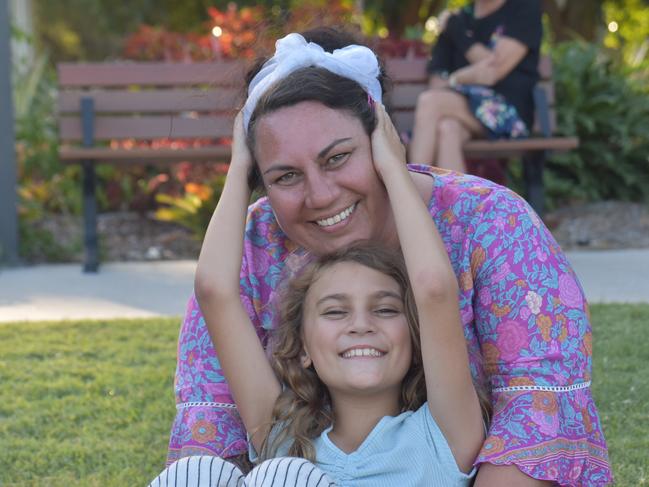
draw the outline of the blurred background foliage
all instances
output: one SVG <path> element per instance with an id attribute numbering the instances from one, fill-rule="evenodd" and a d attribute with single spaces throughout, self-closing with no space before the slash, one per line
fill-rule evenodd
<path id="1" fill-rule="evenodd" d="M 71 60 L 103 60 L 123 57 L 124 40 L 143 26 L 155 26 L 158 31 L 199 36 L 209 32 L 205 27 L 216 17 L 215 12 L 226 13 L 233 10 L 254 11 L 263 15 L 256 15 L 251 26 L 257 34 L 265 32 L 269 29 L 282 29 L 289 21 L 292 26 L 310 19 L 308 14 L 317 12 L 320 22 L 337 17 L 341 8 L 351 11 L 354 4 L 352 0 L 333 1 L 315 0 L 300 1 L 296 0 L 241 0 L 236 2 L 200 0 L 132 0 L 128 2 L 115 2 L 111 0 L 33 0 L 33 5 L 38 43 L 51 51 L 54 61 Z M 342 16 L 338 21 L 350 21 L 349 17 Z M 237 25 L 229 24 L 235 31 Z"/>
<path id="2" fill-rule="evenodd" d="M 202 34 L 209 19 L 206 14 L 211 7 L 226 12 L 231 1 L 223 0 L 131 0 L 127 3 L 108 0 L 32 0 L 37 45 L 48 49 L 54 62 L 65 60 L 103 60 L 122 57 L 124 39 L 144 25 L 154 26 L 170 32 Z M 398 38 L 411 37 L 425 33 L 426 22 L 445 8 L 455 8 L 467 4 L 467 0 L 241 0 L 236 2 L 237 7 L 257 7 L 264 15 L 259 21 L 265 28 L 280 29 L 289 21 L 297 19 L 303 24 L 309 21 L 307 14 L 318 11 L 319 23 L 337 16 L 342 21 L 352 21 L 361 26 L 366 35 Z M 629 63 L 637 65 L 647 61 L 649 30 L 649 0 L 541 0 L 551 28 L 546 34 L 554 42 L 578 39 L 615 49 Z M 617 27 L 613 30 L 607 30 L 612 21 Z"/>
<path id="3" fill-rule="evenodd" d="M 563 134 L 580 136 L 579 150 L 554 155 L 548 165 L 546 186 L 552 203 L 577 201 L 624 200 L 649 202 L 649 91 L 646 84 L 646 75 L 640 75 L 639 68 L 615 61 L 612 57 L 599 51 L 596 46 L 580 41 L 560 43 L 553 51 L 556 96 L 560 102 L 557 106 L 558 126 Z"/>
<path id="4" fill-rule="evenodd" d="M 133 0 L 126 2 L 103 0 L 13 0 L 28 12 L 28 26 L 15 25 L 11 34 L 21 48 L 13 63 L 20 204 L 21 249 L 65 260 L 79 248 L 79 242 L 62 249 L 41 226 L 33 224 L 54 215 L 80 215 L 80 172 L 77 166 L 62 166 L 57 157 L 56 112 L 56 63 L 63 61 L 103 61 L 117 59 L 195 61 L 229 58 L 250 58 L 271 48 L 275 38 L 285 33 L 325 24 L 353 25 L 370 39 L 383 56 L 427 56 L 438 34 L 437 17 L 442 10 L 462 7 L 468 0 L 242 0 L 235 3 L 222 0 Z M 544 51 L 553 57 L 558 105 L 558 124 L 560 133 L 580 136 L 581 144 L 577 151 L 553 156 L 545 171 L 549 208 L 576 202 L 616 199 L 649 202 L 649 58 L 649 0 L 542 0 L 545 26 Z M 181 164 L 166 168 L 154 167 L 119 168 L 100 165 L 99 203 L 101 211 L 140 211 L 185 225 L 200 239 L 222 184 L 223 166 Z M 515 184 L 517 165 L 511 164 Z"/>

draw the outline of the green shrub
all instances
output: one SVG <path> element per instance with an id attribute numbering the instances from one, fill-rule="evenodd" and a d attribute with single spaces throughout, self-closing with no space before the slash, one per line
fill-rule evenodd
<path id="1" fill-rule="evenodd" d="M 20 253 L 22 258 L 28 261 L 41 260 L 70 260 L 79 246 L 75 243 L 71 249 L 55 239 L 54 235 L 39 223 L 48 219 L 50 214 L 79 215 L 81 210 L 81 200 L 78 167 L 61 167 L 57 152 L 58 144 L 56 114 L 56 73 L 46 54 L 41 53 L 29 59 L 15 59 L 13 71 L 17 163 L 18 167 L 19 223 Z M 17 31 L 12 34 L 19 39 L 30 41 L 24 34 Z"/>
<path id="2" fill-rule="evenodd" d="M 164 206 L 158 209 L 155 214 L 157 219 L 176 223 L 190 230 L 195 238 L 202 242 L 210 219 L 222 192 L 225 181 L 225 175 L 218 175 L 205 185 L 191 182 L 185 184 L 183 196 L 174 196 L 162 193 L 156 195 L 156 201 Z"/>
<path id="3" fill-rule="evenodd" d="M 546 177 L 547 191 L 551 205 L 568 201 L 627 200 L 649 202 L 649 95 L 639 83 L 634 82 L 629 69 L 614 63 L 600 50 L 594 46 L 582 43 L 572 42 L 558 45 L 553 54 L 557 103 L 558 131 L 565 135 L 578 136 L 580 141 L 579 149 L 566 153 L 553 155 L 547 166 Z"/>

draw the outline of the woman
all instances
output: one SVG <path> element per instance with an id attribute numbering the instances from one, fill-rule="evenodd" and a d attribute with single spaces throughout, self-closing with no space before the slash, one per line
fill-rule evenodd
<path id="1" fill-rule="evenodd" d="M 411 177 L 444 241 L 460 285 L 460 312 L 470 357 L 472 373 L 477 382 L 485 382 L 491 391 L 494 414 L 487 438 L 476 461 L 479 468 L 476 485 L 542 485 L 540 480 L 557 481 L 565 485 L 604 485 L 610 480 L 607 452 L 595 406 L 590 395 L 591 336 L 584 296 L 566 259 L 543 224 L 521 198 L 506 189 L 475 177 L 410 165 Z M 374 56 L 347 56 L 349 50 L 338 50 L 333 61 L 324 53 L 355 43 L 354 39 L 330 30 L 317 30 L 303 34 L 309 44 L 292 38 L 278 42 L 276 55 L 263 67 L 261 79 L 252 72 L 246 114 L 247 142 L 257 165 L 253 180 L 263 184 L 268 194 L 249 207 L 240 280 L 241 299 L 263 343 L 276 321 L 272 298 L 289 271 L 300 267 L 306 254 L 322 255 L 346 247 L 360 239 L 373 240 L 395 249 L 399 244 L 387 190 L 373 167 L 370 137 L 377 121 L 370 100 L 380 101 L 382 75 Z M 180 334 L 176 386 L 178 414 L 171 434 L 169 463 L 182 456 L 206 454 L 233 457 L 247 453 L 246 435 L 214 351 L 199 307 L 192 296 Z M 366 136 L 352 138 L 341 121 L 350 113 L 360 121 Z M 297 69 L 312 65 L 322 69 Z"/>
<path id="2" fill-rule="evenodd" d="M 428 69 L 430 74 L 429 89 L 421 94 L 417 102 L 413 132 L 409 149 L 411 163 L 432 164 L 444 168 L 465 172 L 462 144 L 473 137 L 504 138 L 527 137 L 533 125 L 533 89 L 538 79 L 537 70 L 542 33 L 540 1 L 536 0 L 477 0 L 472 4 L 455 14 L 443 13 L 440 17 L 441 34 L 433 50 Z"/>

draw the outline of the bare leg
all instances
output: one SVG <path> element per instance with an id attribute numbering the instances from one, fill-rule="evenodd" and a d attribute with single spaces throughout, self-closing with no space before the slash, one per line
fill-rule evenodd
<path id="1" fill-rule="evenodd" d="M 410 162 L 421 164 L 432 164 L 437 160 L 438 142 L 437 124 L 443 118 L 456 118 L 468 130 L 470 134 L 475 136 L 484 134 L 484 129 L 478 120 L 470 113 L 468 104 L 464 96 L 447 89 L 430 89 L 420 94 L 417 103 L 415 111 L 415 120 L 413 130 L 413 136 L 410 146 Z"/>
<path id="2" fill-rule="evenodd" d="M 521 471 L 514 465 L 507 465 L 497 466 L 489 463 L 485 463 L 480 466 L 475 484 L 475 487 L 485 487 L 500 486 L 504 485 L 518 487 L 548 487 L 555 485 L 553 482 L 538 480 L 528 476 Z"/>
<path id="3" fill-rule="evenodd" d="M 459 172 L 466 172 L 466 167 L 462 148 L 463 144 L 471 138 L 471 134 L 456 118 L 443 118 L 439 120 L 437 127 L 438 153 L 437 151 L 436 165 L 441 168 L 448 169 Z"/>

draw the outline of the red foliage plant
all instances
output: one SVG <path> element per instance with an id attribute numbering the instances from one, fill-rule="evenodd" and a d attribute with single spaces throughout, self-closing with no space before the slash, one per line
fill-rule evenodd
<path id="1" fill-rule="evenodd" d="M 173 61 L 177 62 L 206 61 L 214 59 L 214 51 L 210 41 L 209 36 L 192 33 L 183 33 L 171 32 L 161 27 L 154 27 L 142 24 L 137 31 L 126 39 L 123 50 L 125 58 L 140 61 Z"/>
<path id="2" fill-rule="evenodd" d="M 211 44 L 214 51 L 218 58 L 231 59 L 239 58 L 250 59 L 256 57 L 255 46 L 259 33 L 267 29 L 267 23 L 264 19 L 265 13 L 263 6 L 245 7 L 238 9 L 236 3 L 230 2 L 225 11 L 221 11 L 215 7 L 208 7 L 207 11 L 210 19 L 207 25 Z"/>
<path id="3" fill-rule="evenodd" d="M 172 32 L 162 27 L 154 27 L 147 25 L 141 25 L 138 30 L 125 40 L 123 52 L 126 58 L 141 61 L 159 61 L 194 62 L 227 59 L 253 58 L 255 54 L 254 48 L 258 33 L 266 29 L 263 6 L 237 8 L 236 3 L 230 2 L 224 12 L 214 7 L 208 7 L 207 11 L 209 19 L 205 24 L 204 34 Z"/>

